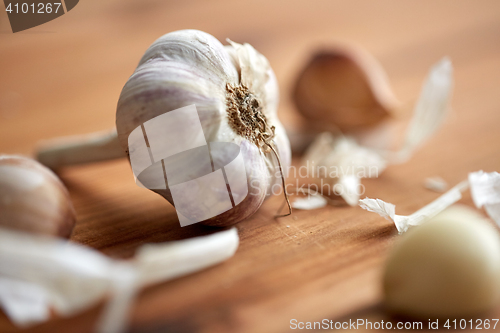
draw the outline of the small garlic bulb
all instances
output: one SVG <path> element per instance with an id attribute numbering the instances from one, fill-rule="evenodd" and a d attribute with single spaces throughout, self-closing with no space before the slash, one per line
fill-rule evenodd
<path id="1" fill-rule="evenodd" d="M 76 220 L 75 213 L 66 188 L 54 173 L 36 161 L 24 157 L 4 155 L 0 157 L 0 226 L 35 233 L 63 237 L 69 237 L 73 229 Z"/>
<path id="2" fill-rule="evenodd" d="M 389 310 L 396 313 L 419 318 L 469 318 L 491 308 L 497 304 L 500 298 L 500 238 L 497 230 L 480 215 L 468 207 L 456 205 L 449 208 L 435 217 L 405 234 L 390 254 L 385 271 L 384 282 L 385 303 Z"/>
<path id="3" fill-rule="evenodd" d="M 275 76 L 266 58 L 248 44 L 243 45 L 232 42 L 225 47 L 213 36 L 197 30 L 182 30 L 166 34 L 152 44 L 141 59 L 137 68 L 123 88 L 117 105 L 116 122 L 118 138 L 124 150 L 128 152 L 128 139 L 131 132 L 146 121 L 170 111 L 194 104 L 198 112 L 206 142 L 230 142 L 238 145 L 244 160 L 249 189 L 247 197 L 235 207 L 204 222 L 205 224 L 226 226 L 236 223 L 252 215 L 261 205 L 265 198 L 270 195 L 274 185 L 280 185 L 282 181 L 277 158 L 279 156 L 284 174 L 290 164 L 291 155 L 287 135 L 277 116 L 278 98 L 278 88 Z M 169 188 L 165 190 L 154 190 L 173 204 L 173 200 Z M 185 129 L 181 127 L 177 129 L 180 133 Z"/>

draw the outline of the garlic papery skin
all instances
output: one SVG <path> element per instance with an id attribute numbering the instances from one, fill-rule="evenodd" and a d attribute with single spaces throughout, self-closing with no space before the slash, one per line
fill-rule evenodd
<path id="1" fill-rule="evenodd" d="M 389 310 L 398 314 L 425 319 L 434 318 L 452 319 L 457 318 L 470 318 L 490 309 L 500 301 L 500 237 L 498 231 L 479 213 L 465 206 L 455 205 L 446 210 L 405 234 L 395 246 L 389 256 L 384 275 L 384 285 L 385 303 Z"/>
<path id="2" fill-rule="evenodd" d="M 36 161 L 24 157 L 4 155 L 0 157 L 0 225 L 9 228 L 35 233 L 69 238 L 75 224 L 76 216 L 67 189 L 54 173 Z"/>
<path id="3" fill-rule="evenodd" d="M 55 314 L 62 317 L 73 316 L 106 299 L 110 300 L 104 307 L 95 331 L 99 333 L 112 333 L 125 332 L 129 310 L 138 291 L 144 287 L 163 282 L 205 269 L 228 259 L 234 255 L 239 245 L 239 236 L 235 228 L 206 235 L 183 240 L 143 245 L 138 248 L 133 259 L 128 261 L 113 259 L 92 248 L 73 242 L 68 242 L 56 237 L 36 235 L 0 227 L 0 303 L 6 315 L 18 326 L 25 327 L 51 319 Z"/>
<path id="4" fill-rule="evenodd" d="M 181 30 L 164 35 L 152 44 L 141 59 L 137 68 L 124 86 L 118 102 L 116 117 L 116 125 L 120 144 L 128 154 L 128 138 L 132 131 L 149 120 L 171 111 L 195 104 L 206 142 L 210 143 L 219 142 L 233 143 L 238 145 L 245 164 L 246 176 L 248 183 L 248 195 L 240 204 L 225 212 L 202 222 L 211 225 L 227 226 L 238 222 L 252 215 L 271 194 L 282 181 L 277 160 L 266 144 L 271 144 L 276 150 L 280 158 L 282 169 L 287 171 L 291 158 L 290 148 L 286 133 L 277 116 L 277 109 L 279 98 L 277 81 L 267 59 L 248 44 L 243 45 L 232 42 L 225 47 L 211 35 L 197 30 Z M 266 119 L 266 128 L 275 135 L 265 143 L 253 124 L 244 120 L 253 119 L 252 112 Z M 168 187 L 166 190 L 154 190 L 173 204 L 173 199 Z M 223 156 L 211 156 L 214 160 L 223 159 Z M 178 128 L 180 134 L 184 128 Z"/>

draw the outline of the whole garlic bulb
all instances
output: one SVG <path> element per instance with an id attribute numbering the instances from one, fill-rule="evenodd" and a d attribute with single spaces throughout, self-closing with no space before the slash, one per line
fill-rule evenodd
<path id="1" fill-rule="evenodd" d="M 405 234 L 390 254 L 385 271 L 384 282 L 385 303 L 390 310 L 399 314 L 421 318 L 469 318 L 489 309 L 497 304 L 500 298 L 500 238 L 497 230 L 480 215 L 468 207 L 455 205 L 449 208 L 428 221 Z"/>
<path id="2" fill-rule="evenodd" d="M 4 155 L 0 157 L 0 226 L 11 228 L 34 233 L 65 237 L 69 237 L 73 229 L 76 220 L 75 213 L 66 188 L 54 173 L 36 161 L 24 157 Z"/>
<path id="3" fill-rule="evenodd" d="M 279 94 L 276 78 L 266 58 L 248 44 L 243 45 L 232 42 L 225 47 L 213 36 L 197 30 L 182 30 L 166 34 L 152 44 L 141 59 L 137 68 L 123 88 L 117 105 L 116 124 L 119 141 L 124 150 L 128 152 L 128 138 L 131 132 L 145 122 L 168 111 L 172 111 L 190 105 L 195 104 L 207 142 L 230 142 L 238 145 L 245 163 L 246 175 L 249 187 L 247 197 L 237 206 L 204 222 L 205 224 L 222 226 L 234 224 L 252 215 L 261 205 L 265 198 L 269 196 L 274 185 L 282 184 L 278 162 L 271 149 L 274 148 L 280 159 L 284 174 L 290 164 L 291 154 L 287 135 L 277 116 Z M 154 190 L 173 204 L 173 199 L 169 189 L 165 190 Z"/>

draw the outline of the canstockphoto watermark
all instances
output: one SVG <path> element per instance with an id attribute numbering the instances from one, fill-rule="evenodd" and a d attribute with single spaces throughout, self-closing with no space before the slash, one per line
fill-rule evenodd
<path id="1" fill-rule="evenodd" d="M 354 330 L 389 330 L 393 329 L 400 330 L 422 330 L 425 325 L 421 322 L 398 322 L 394 323 L 390 321 L 386 321 L 382 320 L 378 321 L 372 321 L 365 319 L 350 319 L 347 321 L 335 321 L 328 319 L 324 319 L 320 321 L 308 321 L 304 322 L 296 319 L 290 319 L 290 329 L 297 330 L 334 330 L 332 329 L 341 330 L 345 330 L 349 329 Z"/>
<path id="2" fill-rule="evenodd" d="M 65 14 L 74 8 L 78 4 L 79 0 L 52 0 L 48 1 L 44 0 L 38 0 L 34 1 L 26 0 L 15 1 L 9 0 L 4 0 L 5 8 L 13 33 L 25 30 L 51 21 Z"/>
<path id="3" fill-rule="evenodd" d="M 241 203 L 248 194 L 248 185 L 244 160 L 238 145 L 230 142 L 207 142 L 195 104 L 166 112 L 146 121 L 131 132 L 128 138 L 128 145 L 131 165 L 137 185 L 153 190 L 167 197 L 172 198 L 181 226 L 186 226 L 212 218 L 229 210 Z"/>
<path id="4" fill-rule="evenodd" d="M 335 321 L 328 319 L 324 319 L 320 321 L 301 321 L 294 319 L 290 319 L 290 329 L 295 330 L 354 330 L 422 330 L 424 329 L 429 330 L 448 329 L 446 330 L 495 330 L 499 323 L 499 319 L 478 318 L 474 319 L 462 319 L 448 319 L 444 320 L 434 319 L 429 319 L 423 322 L 417 321 L 394 322 L 381 320 L 379 321 L 374 321 L 366 319 L 351 319 L 344 321 Z"/>

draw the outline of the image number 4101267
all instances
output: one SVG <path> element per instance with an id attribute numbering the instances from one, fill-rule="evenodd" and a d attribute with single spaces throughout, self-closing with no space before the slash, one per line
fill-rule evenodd
<path id="1" fill-rule="evenodd" d="M 35 6 L 35 3 L 27 4 L 29 3 L 14 3 L 16 4 L 9 3 L 6 10 L 9 14 L 13 13 L 19 14 L 21 11 L 24 15 L 30 12 L 34 14 L 42 14 L 46 13 L 50 14 L 54 11 L 55 14 L 57 14 L 61 8 L 62 3 L 37 3 Z"/>
<path id="2" fill-rule="evenodd" d="M 16 1 L 8 0 L 4 0 L 5 8 L 13 33 L 29 29 L 53 20 L 63 15 L 73 9 L 77 5 L 79 0 L 38 0 L 34 1 L 24 0 Z"/>

